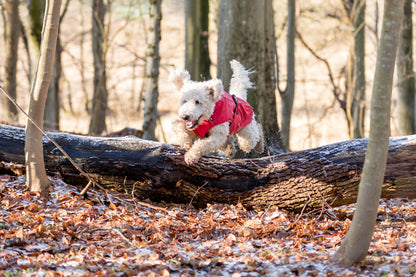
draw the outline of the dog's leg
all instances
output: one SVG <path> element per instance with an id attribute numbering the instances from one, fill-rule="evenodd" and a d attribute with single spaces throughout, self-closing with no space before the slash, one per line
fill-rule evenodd
<path id="1" fill-rule="evenodd" d="M 234 135 L 230 135 L 227 139 L 226 143 L 219 149 L 220 152 L 226 156 L 231 158 L 235 156 L 236 152 L 235 144 L 235 140 L 236 140 Z"/>
<path id="2" fill-rule="evenodd" d="M 259 130 L 259 124 L 253 119 L 251 123 L 240 130 L 236 135 L 238 143 L 240 149 L 247 153 L 248 153 L 254 148 L 258 148 L 258 150 L 260 150 L 261 145 L 258 147 L 255 146 L 261 141 L 263 137 L 261 127 Z"/>
<path id="3" fill-rule="evenodd" d="M 187 133 L 183 133 L 180 135 L 181 141 L 181 147 L 187 150 L 189 150 L 192 146 L 193 141 L 192 136 L 191 136 Z"/>
<path id="4" fill-rule="evenodd" d="M 254 148 L 255 151 L 260 154 L 264 152 L 264 135 L 262 125 L 256 121 L 255 120 L 255 124 L 257 127 L 257 131 L 260 136 L 258 141 Z M 254 122 L 254 119 L 253 120 Z"/>
<path id="5" fill-rule="evenodd" d="M 199 160 L 201 156 L 210 152 L 220 149 L 224 145 L 227 140 L 227 138 L 229 131 L 228 123 L 224 123 L 214 127 L 209 131 L 208 136 L 202 139 L 196 140 L 193 145 L 185 155 L 185 161 L 187 164 L 191 164 L 195 163 Z"/>
<path id="6" fill-rule="evenodd" d="M 176 120 L 172 122 L 173 129 L 179 141 L 180 146 L 185 149 L 188 150 L 192 147 L 192 142 L 194 137 L 195 139 L 195 134 L 191 131 L 187 130 L 183 121 L 179 120 Z"/>

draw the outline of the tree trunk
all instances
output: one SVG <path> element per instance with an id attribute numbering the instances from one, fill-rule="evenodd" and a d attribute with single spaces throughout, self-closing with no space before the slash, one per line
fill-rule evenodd
<path id="1" fill-rule="evenodd" d="M 235 59 L 239 61 L 247 68 L 253 69 L 254 73 L 250 76 L 255 88 L 248 91 L 248 100 L 252 106 L 256 115 L 257 120 L 262 124 L 266 140 L 266 152 L 277 153 L 283 149 L 277 120 L 276 101 L 275 90 L 276 92 L 276 71 L 274 55 L 275 50 L 273 11 L 272 0 L 266 0 L 254 1 L 250 0 L 232 1 L 220 0 L 218 14 L 218 78 L 222 80 L 225 88 L 229 87 L 231 75 L 230 60 Z"/>
<path id="2" fill-rule="evenodd" d="M 28 112 L 29 116 L 42 128 L 43 124 L 44 111 L 47 94 L 52 72 L 57 39 L 61 0 L 48 0 L 45 11 L 46 11 L 44 23 L 44 28 L 42 34 L 42 45 L 35 77 L 32 84 Z M 35 191 L 40 192 L 43 196 L 47 196 L 49 192 L 49 181 L 46 175 L 44 163 L 43 147 L 42 143 L 42 133 L 27 119 L 26 127 L 25 152 L 27 172 L 26 171 L 27 183 L 31 191 Z"/>
<path id="3" fill-rule="evenodd" d="M 158 88 L 159 66 L 160 61 L 159 46 L 161 38 L 161 31 L 160 24 L 162 15 L 161 12 L 161 0 L 151 0 L 150 2 L 151 6 L 149 15 L 150 19 L 147 37 L 146 62 L 145 83 L 145 100 L 143 124 L 143 138 L 150 140 L 157 140 L 156 138 L 155 131 L 158 117 L 159 117 L 157 108 L 158 100 Z"/>
<path id="4" fill-rule="evenodd" d="M 51 84 L 49 87 L 48 96 L 46 102 L 44 120 L 44 125 L 46 129 L 60 130 L 60 82 L 62 71 L 62 54 L 64 50 L 61 42 L 60 35 L 60 27 L 62 23 L 64 17 L 68 9 L 69 4 L 71 0 L 67 0 L 64 6 L 63 12 L 60 16 L 59 20 L 60 24 L 58 27 L 58 33 L 56 50 L 55 57 L 54 68 L 52 73 Z"/>
<path id="5" fill-rule="evenodd" d="M 35 74 L 36 65 L 39 57 L 39 55 L 41 40 L 42 27 L 44 15 L 45 7 L 46 0 L 26 0 L 28 16 L 22 16 L 23 26 L 24 24 L 25 33 L 28 40 L 29 56 L 29 62 L 30 76 L 32 82 Z"/>
<path id="6" fill-rule="evenodd" d="M 398 135 L 407 135 L 416 133 L 416 123 L 415 116 L 416 118 L 415 101 L 415 78 L 413 68 L 413 49 L 412 51 L 413 44 L 412 39 L 413 39 L 412 16 L 412 0 L 405 0 L 404 15 L 399 40 L 397 62 L 397 74 L 398 96 L 397 109 L 398 131 Z"/>
<path id="7" fill-rule="evenodd" d="M 293 106 L 295 90 L 295 47 L 296 25 L 296 0 L 289 0 L 288 3 L 287 31 L 287 78 L 286 87 L 284 91 L 279 90 L 282 101 L 281 110 L 281 126 L 282 142 L 285 149 L 290 150 L 290 132 L 291 118 Z M 279 81 L 277 85 L 279 87 Z"/>
<path id="8" fill-rule="evenodd" d="M 44 123 L 45 128 L 48 129 L 59 130 L 60 99 L 59 94 L 60 84 L 60 80 L 62 68 L 61 57 L 63 50 L 61 42 L 59 36 L 59 30 L 58 34 L 56 50 L 54 66 L 52 73 L 51 80 L 51 84 L 50 84 L 45 106 Z"/>
<path id="9" fill-rule="evenodd" d="M 86 137 L 60 133 L 49 133 L 78 164 L 104 187 L 135 194 L 138 198 L 179 203 L 191 203 L 200 208 L 212 202 L 234 204 L 241 203 L 248 208 L 266 208 L 273 204 L 282 209 L 299 212 L 303 209 L 307 210 L 320 209 L 328 204 L 334 207 L 347 204 L 355 203 L 367 144 L 366 138 L 342 142 L 308 150 L 255 159 L 228 159 L 217 157 L 202 157 L 198 163 L 188 166 L 183 160 L 184 150 L 170 145 L 138 139 L 133 137 L 116 138 Z M 384 182 L 382 197 L 387 198 L 405 197 L 416 198 L 416 168 L 414 164 L 416 157 L 416 135 L 411 136 L 391 138 L 388 162 Z M 24 163 L 24 133 L 22 128 L 0 125 L 0 161 L 19 163 Z M 59 172 L 66 182 L 75 185 L 85 185 L 88 181 L 76 171 L 51 142 L 45 140 L 44 150 L 46 166 L 50 173 Z"/>
<path id="10" fill-rule="evenodd" d="M 89 133 L 95 135 L 102 134 L 106 129 L 106 118 L 108 95 L 106 84 L 106 66 L 104 44 L 104 19 L 106 12 L 106 7 L 103 0 L 92 0 L 92 37 L 94 65 L 94 92 L 92 102 L 92 108 L 91 119 L 89 129 Z"/>
<path id="11" fill-rule="evenodd" d="M 349 129 L 349 134 L 350 138 L 359 138 L 364 137 L 365 100 L 365 88 L 366 84 L 365 73 L 365 20 L 366 0 L 343 0 L 344 7 L 351 20 L 353 31 L 354 42 L 346 68 L 346 78 L 347 82 L 346 87 L 347 116 Z"/>
<path id="12" fill-rule="evenodd" d="M 354 94 L 352 102 L 353 135 L 353 138 L 361 138 L 365 136 L 364 131 L 365 109 L 365 90 L 366 86 L 365 69 L 365 20 L 366 0 L 354 0 L 353 13 L 352 18 L 353 18 L 354 52 L 354 74 L 353 78 L 354 82 Z"/>
<path id="13" fill-rule="evenodd" d="M 5 8 L 7 17 L 6 34 L 6 55 L 5 76 L 4 85 L 6 90 L 12 98 L 16 99 L 16 80 L 18 49 L 18 42 L 21 28 L 18 10 L 19 0 L 6 0 L 5 3 Z M 3 97 L 4 101 L 3 108 L 6 114 L 4 119 L 8 120 L 10 122 L 17 122 L 18 118 L 18 114 L 17 109 L 10 101 Z"/>
<path id="14" fill-rule="evenodd" d="M 332 260 L 344 266 L 351 266 L 356 263 L 361 261 L 366 257 L 373 233 L 376 222 L 379 201 L 381 194 L 389 148 L 391 94 L 392 88 L 394 68 L 401 22 L 403 13 L 403 5 L 404 1 L 389 0 L 385 0 L 383 23 L 380 42 L 377 54 L 377 60 L 374 81 L 370 120 L 370 133 L 362 176 L 359 186 L 359 190 L 356 210 L 351 225 L 345 238 L 342 244 L 332 258 Z"/>
<path id="15" fill-rule="evenodd" d="M 209 0 L 185 0 L 185 29 L 186 33 L 185 36 L 186 40 L 185 59 L 185 68 L 190 74 L 192 80 L 199 81 L 207 80 L 211 79 L 210 70 L 210 66 L 211 64 L 209 55 L 208 40 L 209 31 L 208 27 L 209 21 Z"/>
<path id="16" fill-rule="evenodd" d="M 86 66 L 86 57 L 84 47 L 86 39 L 86 25 L 84 15 L 84 0 L 79 0 L 79 5 L 78 3 L 79 8 L 78 13 L 79 11 L 79 19 L 80 31 L 79 54 L 79 72 L 81 80 L 81 87 L 82 93 L 84 97 L 84 104 L 85 110 L 88 115 L 91 115 L 91 107 L 90 103 L 87 89 Z M 69 97 L 69 104 L 70 112 L 73 113 L 73 110 L 71 97 Z"/>

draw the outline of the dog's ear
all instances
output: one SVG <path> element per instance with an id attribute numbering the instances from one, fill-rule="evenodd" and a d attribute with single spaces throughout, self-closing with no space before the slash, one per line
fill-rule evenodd
<path id="1" fill-rule="evenodd" d="M 209 92 L 209 94 L 213 99 L 215 102 L 219 100 L 220 99 L 224 89 L 223 90 L 223 85 L 221 80 L 217 79 L 212 79 L 214 80 L 207 81 L 207 88 Z"/>
<path id="2" fill-rule="evenodd" d="M 186 71 L 181 71 L 175 70 L 171 72 L 169 76 L 169 81 L 173 83 L 179 91 L 183 87 L 184 83 L 190 80 L 190 76 L 188 72 Z"/>

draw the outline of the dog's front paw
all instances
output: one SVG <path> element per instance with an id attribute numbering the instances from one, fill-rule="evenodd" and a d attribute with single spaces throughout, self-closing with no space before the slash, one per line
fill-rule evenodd
<path id="1" fill-rule="evenodd" d="M 191 151 L 188 151 L 185 155 L 184 157 L 186 164 L 190 165 L 195 163 L 199 160 L 201 156 L 196 154 Z"/>

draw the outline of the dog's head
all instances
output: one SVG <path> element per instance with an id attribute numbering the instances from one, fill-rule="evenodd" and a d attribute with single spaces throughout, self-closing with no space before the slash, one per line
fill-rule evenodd
<path id="1" fill-rule="evenodd" d="M 210 118 L 214 110 L 215 104 L 220 98 L 223 91 L 223 86 L 221 80 L 216 79 L 200 82 L 195 82 L 191 80 L 188 71 L 172 71 L 169 80 L 175 85 L 180 94 L 180 103 L 179 116 L 185 123 L 186 128 L 191 130 L 195 128 L 204 120 Z"/>

